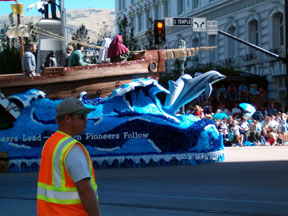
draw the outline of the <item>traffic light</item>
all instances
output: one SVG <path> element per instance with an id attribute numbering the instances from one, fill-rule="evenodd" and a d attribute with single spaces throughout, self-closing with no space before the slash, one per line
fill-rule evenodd
<path id="1" fill-rule="evenodd" d="M 163 20 L 155 20 L 154 23 L 154 32 L 155 44 L 161 44 L 165 42 L 165 21 Z"/>

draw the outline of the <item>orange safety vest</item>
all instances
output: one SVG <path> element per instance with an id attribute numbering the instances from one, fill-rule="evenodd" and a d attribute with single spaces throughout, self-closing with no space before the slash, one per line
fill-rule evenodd
<path id="1" fill-rule="evenodd" d="M 40 216 L 84 216 L 88 216 L 82 204 L 76 187 L 71 177 L 67 171 L 65 165 L 65 161 L 67 154 L 75 144 L 79 144 L 85 153 L 88 162 L 90 175 L 91 176 L 90 181 L 98 200 L 97 191 L 97 185 L 95 179 L 95 174 L 89 154 L 84 146 L 79 142 L 70 136 L 62 132 L 57 131 L 47 140 L 43 148 L 41 158 L 38 181 L 37 200 L 37 215 Z"/>

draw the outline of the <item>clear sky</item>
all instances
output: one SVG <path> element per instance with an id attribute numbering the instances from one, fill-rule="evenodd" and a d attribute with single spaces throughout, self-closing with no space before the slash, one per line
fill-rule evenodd
<path id="1" fill-rule="evenodd" d="M 108 9 L 115 9 L 115 0 L 64 0 L 64 7 L 67 9 L 81 9 L 85 8 Z M 18 4 L 22 3 L 24 4 L 23 15 L 29 15 L 27 16 L 36 15 L 41 15 L 37 10 L 36 8 L 33 8 L 29 11 L 26 10 L 28 6 L 35 3 L 41 1 L 39 0 L 18 0 Z M 11 13 L 12 12 L 11 5 L 16 3 L 13 1 L 2 1 L 0 0 L 0 16 Z M 61 0 L 56 0 L 57 4 Z"/>

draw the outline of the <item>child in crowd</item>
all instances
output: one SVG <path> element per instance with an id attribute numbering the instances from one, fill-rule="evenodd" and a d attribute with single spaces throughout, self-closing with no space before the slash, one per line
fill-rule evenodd
<path id="1" fill-rule="evenodd" d="M 200 118 L 203 118 L 204 117 L 203 110 L 199 105 L 196 105 L 194 108 L 193 112 L 191 113 L 194 115 Z"/>
<path id="2" fill-rule="evenodd" d="M 255 120 L 253 119 L 249 125 L 250 131 L 250 140 L 251 142 L 256 144 L 257 145 L 259 141 L 260 136 L 258 135 L 260 135 L 258 131 L 257 124 L 257 120 Z M 261 124 L 260 127 L 261 129 Z"/>
<path id="3" fill-rule="evenodd" d="M 265 140 L 264 136 L 261 136 L 261 143 L 262 145 L 271 146 L 276 144 L 276 135 L 271 129 L 271 133 L 270 131 L 267 135 L 267 137 Z"/>
<path id="4" fill-rule="evenodd" d="M 248 136 L 249 126 L 249 122 L 247 121 L 247 117 L 243 116 L 242 115 L 242 119 L 241 121 L 239 131 L 240 129 L 240 134 L 243 135 L 243 141 L 248 141 Z"/>
<path id="5" fill-rule="evenodd" d="M 240 134 L 240 125 L 239 127 L 238 122 L 239 121 L 235 120 L 233 121 L 233 125 L 231 129 L 232 130 L 234 135 L 234 139 L 233 141 L 237 142 L 242 148 L 243 146 L 243 135 Z"/>
<path id="6" fill-rule="evenodd" d="M 228 134 L 229 132 L 228 127 L 228 123 L 226 118 L 224 116 L 223 120 L 220 121 L 218 126 L 219 130 L 223 135 L 224 143 L 228 141 Z"/>
<path id="7" fill-rule="evenodd" d="M 288 128 L 287 119 L 287 115 L 284 113 L 282 113 L 281 118 L 282 135 L 283 139 L 283 144 L 288 141 Z"/>

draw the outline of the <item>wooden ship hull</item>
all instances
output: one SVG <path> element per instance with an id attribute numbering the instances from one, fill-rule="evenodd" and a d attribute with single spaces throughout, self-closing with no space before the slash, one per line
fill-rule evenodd
<path id="1" fill-rule="evenodd" d="M 31 77 L 24 77 L 23 74 L 0 75 L 0 90 L 6 97 L 14 94 L 21 93 L 33 88 L 40 90 L 46 93 L 46 97 L 58 99 L 59 98 L 74 97 L 78 97 L 81 92 L 86 91 L 87 93 L 87 97 L 93 98 L 98 97 L 107 97 L 112 93 L 114 89 L 124 84 L 126 84 L 137 78 L 150 78 L 158 80 L 161 73 L 165 71 L 165 61 L 171 59 L 181 58 L 189 56 L 193 56 L 200 50 L 208 50 L 215 49 L 215 47 L 200 47 L 196 48 L 179 49 L 163 50 L 152 50 L 133 52 L 132 59 L 126 62 L 107 63 L 88 66 L 65 67 L 45 68 L 41 74 L 41 76 Z"/>
<path id="2" fill-rule="evenodd" d="M 69 97 L 78 97 L 82 91 L 86 91 L 88 97 L 105 97 L 111 94 L 115 88 L 130 82 L 134 79 L 139 78 L 152 78 L 158 80 L 160 73 L 165 71 L 165 56 L 163 50 L 151 50 L 149 51 L 144 51 L 133 55 L 133 59 L 126 62 L 120 62 L 99 64 L 88 66 L 65 67 L 45 68 L 41 74 L 41 76 L 31 77 L 25 77 L 21 74 L 1 75 L 0 78 L 0 91 L 6 96 L 27 91 L 28 90 L 34 88 L 42 91 L 46 93 L 46 97 L 55 99 Z"/>

